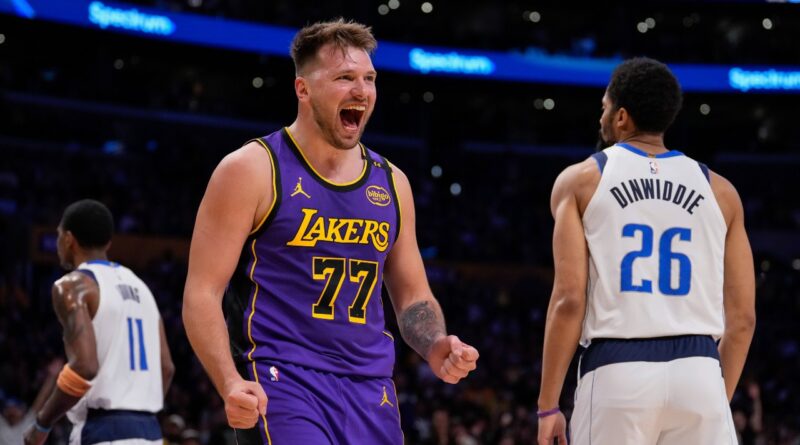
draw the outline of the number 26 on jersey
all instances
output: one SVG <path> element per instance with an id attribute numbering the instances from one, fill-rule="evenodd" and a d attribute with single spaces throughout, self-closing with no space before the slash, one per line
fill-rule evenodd
<path id="1" fill-rule="evenodd" d="M 634 277 L 633 266 L 636 261 L 645 261 L 654 255 L 653 246 L 655 236 L 653 228 L 647 225 L 639 224 L 626 224 L 622 230 L 622 238 L 636 238 L 640 233 L 641 241 L 640 249 L 631 251 L 624 256 L 620 265 L 621 273 L 620 281 L 622 292 L 630 292 L 653 293 L 653 286 L 652 279 L 656 279 L 658 284 L 658 290 L 661 294 L 669 296 L 687 296 L 690 290 L 692 267 L 691 259 L 685 254 L 673 251 L 675 241 L 691 242 L 691 229 L 687 228 L 676 227 L 667 229 L 658 236 L 658 250 L 657 254 L 658 268 L 658 277 Z M 673 282 L 673 273 L 677 273 L 677 282 Z"/>

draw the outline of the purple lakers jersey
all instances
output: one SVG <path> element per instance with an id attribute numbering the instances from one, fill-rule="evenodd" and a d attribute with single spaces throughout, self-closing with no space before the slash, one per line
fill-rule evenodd
<path id="1" fill-rule="evenodd" d="M 275 201 L 264 219 L 248 238 L 241 254 L 238 268 L 226 292 L 225 303 L 234 354 L 239 365 L 255 361 L 285 362 L 332 373 L 372 377 L 391 377 L 394 360 L 393 338 L 385 329 L 381 293 L 384 262 L 399 232 L 400 210 L 390 166 L 385 159 L 359 144 L 365 167 L 356 181 L 345 184 L 334 184 L 321 177 L 309 163 L 286 128 L 257 140 L 268 153 L 272 161 Z"/>

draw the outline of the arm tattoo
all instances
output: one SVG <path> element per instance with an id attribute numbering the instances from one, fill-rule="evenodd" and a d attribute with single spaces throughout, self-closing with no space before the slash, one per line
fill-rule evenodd
<path id="1" fill-rule="evenodd" d="M 399 317 L 399 328 L 404 339 L 410 346 L 425 358 L 426 358 L 432 344 L 438 337 L 446 335 L 446 331 L 444 321 L 436 309 L 430 305 L 428 301 L 423 301 L 414 304 L 401 313 Z"/>
<path id="2" fill-rule="evenodd" d="M 75 340 L 80 337 L 85 330 L 85 324 L 80 320 L 78 320 L 79 314 L 76 313 L 76 310 L 72 310 L 67 316 L 67 322 L 64 328 L 63 332 L 63 336 L 66 341 L 71 342 Z"/>

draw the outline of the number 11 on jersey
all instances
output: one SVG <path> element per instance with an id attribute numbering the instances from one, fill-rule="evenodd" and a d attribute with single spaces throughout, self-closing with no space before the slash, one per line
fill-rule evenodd
<path id="1" fill-rule="evenodd" d="M 146 371 L 148 370 L 148 366 L 144 342 L 143 325 L 142 319 L 138 318 L 134 319 L 128 316 L 127 320 L 130 370 L 134 371 L 138 369 L 136 367 L 135 352 L 137 349 L 135 346 L 138 339 L 139 370 Z M 138 335 L 134 336 L 134 331 L 138 331 Z"/>

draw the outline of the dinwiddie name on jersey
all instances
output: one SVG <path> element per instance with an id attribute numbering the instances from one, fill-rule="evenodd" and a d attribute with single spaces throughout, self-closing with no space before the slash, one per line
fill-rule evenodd
<path id="1" fill-rule="evenodd" d="M 681 184 L 670 181 L 653 178 L 638 178 L 620 182 L 618 186 L 611 187 L 610 191 L 613 196 L 622 209 L 633 203 L 643 200 L 650 199 L 654 199 L 672 203 L 679 206 L 685 210 L 690 214 L 694 214 L 694 210 L 705 198 L 702 194 Z"/>
<path id="2" fill-rule="evenodd" d="M 342 218 L 325 217 L 317 214 L 320 210 L 303 208 L 303 218 L 293 239 L 287 243 L 288 246 L 311 247 L 315 246 L 319 241 L 323 241 L 344 244 L 372 244 L 378 252 L 383 252 L 388 248 L 390 223 L 366 219 Z"/>

